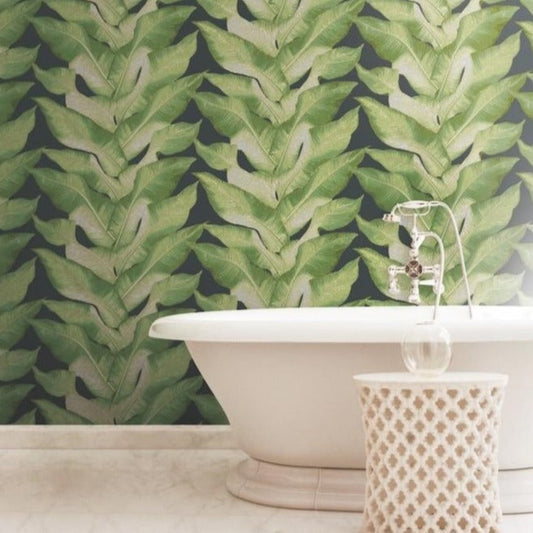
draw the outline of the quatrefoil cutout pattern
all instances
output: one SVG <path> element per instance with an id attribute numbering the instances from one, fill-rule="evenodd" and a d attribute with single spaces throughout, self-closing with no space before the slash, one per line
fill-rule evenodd
<path id="1" fill-rule="evenodd" d="M 501 409 L 505 388 L 491 385 L 461 388 L 445 387 L 432 389 L 398 388 L 364 386 L 359 389 L 366 435 L 367 473 L 365 512 L 365 533 L 413 533 L 417 532 L 432 533 L 443 532 L 496 533 L 500 531 L 502 519 L 497 479 L 497 451 Z"/>

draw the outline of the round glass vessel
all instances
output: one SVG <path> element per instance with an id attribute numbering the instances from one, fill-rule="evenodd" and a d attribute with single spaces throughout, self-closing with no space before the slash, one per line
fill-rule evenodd
<path id="1" fill-rule="evenodd" d="M 433 377 L 441 375 L 448 367 L 451 361 L 452 354 L 451 345 L 451 339 L 447 330 L 434 322 L 426 322 L 417 324 L 406 333 L 402 342 L 402 355 L 405 366 L 411 372 L 422 377 Z"/>

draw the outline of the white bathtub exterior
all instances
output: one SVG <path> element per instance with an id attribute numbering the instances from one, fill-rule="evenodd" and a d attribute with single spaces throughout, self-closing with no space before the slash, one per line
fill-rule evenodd
<path id="1" fill-rule="evenodd" d="M 361 415 L 352 376 L 359 373 L 404 371 L 400 353 L 400 341 L 411 326 L 432 318 L 432 307 L 397 307 L 306 309 L 278 309 L 187 314 L 163 318 L 155 322 L 151 331 L 152 336 L 185 340 L 200 371 L 225 410 L 242 449 L 253 459 L 280 465 L 344 469 L 365 469 L 364 442 Z M 449 330 L 453 345 L 452 371 L 491 372 L 507 374 L 509 379 L 503 410 L 500 437 L 499 464 L 501 470 L 533 469 L 533 309 L 520 307 L 478 307 L 474 309 L 474 320 L 469 320 L 467 307 L 449 307 L 439 309 L 438 322 Z"/>

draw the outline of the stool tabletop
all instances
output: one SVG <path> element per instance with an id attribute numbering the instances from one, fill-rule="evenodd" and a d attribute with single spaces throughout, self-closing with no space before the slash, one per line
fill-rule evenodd
<path id="1" fill-rule="evenodd" d="M 429 388 L 447 386 L 464 386 L 468 387 L 475 386 L 505 386 L 508 381 L 508 376 L 504 374 L 494 373 L 470 372 L 446 372 L 441 375 L 434 377 L 427 377 L 405 372 L 398 372 L 394 373 L 376 373 L 358 374 L 353 376 L 355 382 L 359 385 L 391 387 L 395 388 L 399 387 L 422 386 Z"/>

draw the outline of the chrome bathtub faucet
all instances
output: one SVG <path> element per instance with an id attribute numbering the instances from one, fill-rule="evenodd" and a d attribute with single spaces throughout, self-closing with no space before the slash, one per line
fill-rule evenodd
<path id="1" fill-rule="evenodd" d="M 472 319 L 472 309 L 471 294 L 466 269 L 462 245 L 458 228 L 453 213 L 447 204 L 439 201 L 419 201 L 415 200 L 396 204 L 391 212 L 382 216 L 385 222 L 402 224 L 402 217 L 411 218 L 412 222 L 410 233 L 411 241 L 409 253 L 409 261 L 403 266 L 392 265 L 388 268 L 389 280 L 389 292 L 397 295 L 400 291 L 398 281 L 398 276 L 407 276 L 411 282 L 411 286 L 407 302 L 418 305 L 421 303 L 420 294 L 420 285 L 432 286 L 436 297 L 434 313 L 435 320 L 441 296 L 445 289 L 443 282 L 445 261 L 445 251 L 443 241 L 439 235 L 431 231 L 419 231 L 418 226 L 418 218 L 428 215 L 432 208 L 442 207 L 446 210 L 454 229 L 461 262 L 463 279 L 466 288 L 470 317 Z M 423 265 L 420 260 L 420 248 L 427 238 L 433 238 L 439 245 L 440 263 L 431 265 Z"/>
<path id="2" fill-rule="evenodd" d="M 409 261 L 403 266 L 391 265 L 388 270 L 389 276 L 389 291 L 393 294 L 399 294 L 398 276 L 405 275 L 410 279 L 411 287 L 408 299 L 409 303 L 418 305 L 421 302 L 419 289 L 420 285 L 432 286 L 435 294 L 442 294 L 444 290 L 441 273 L 442 269 L 440 264 L 427 265 L 423 265 L 419 256 L 419 250 L 426 238 L 430 237 L 439 241 L 439 236 L 432 232 L 423 232 L 418 230 L 417 225 L 417 215 L 413 214 L 413 227 L 410 233 L 411 239 L 411 243 L 409 253 Z M 422 277 L 429 275 L 430 279 L 422 279 Z"/>

